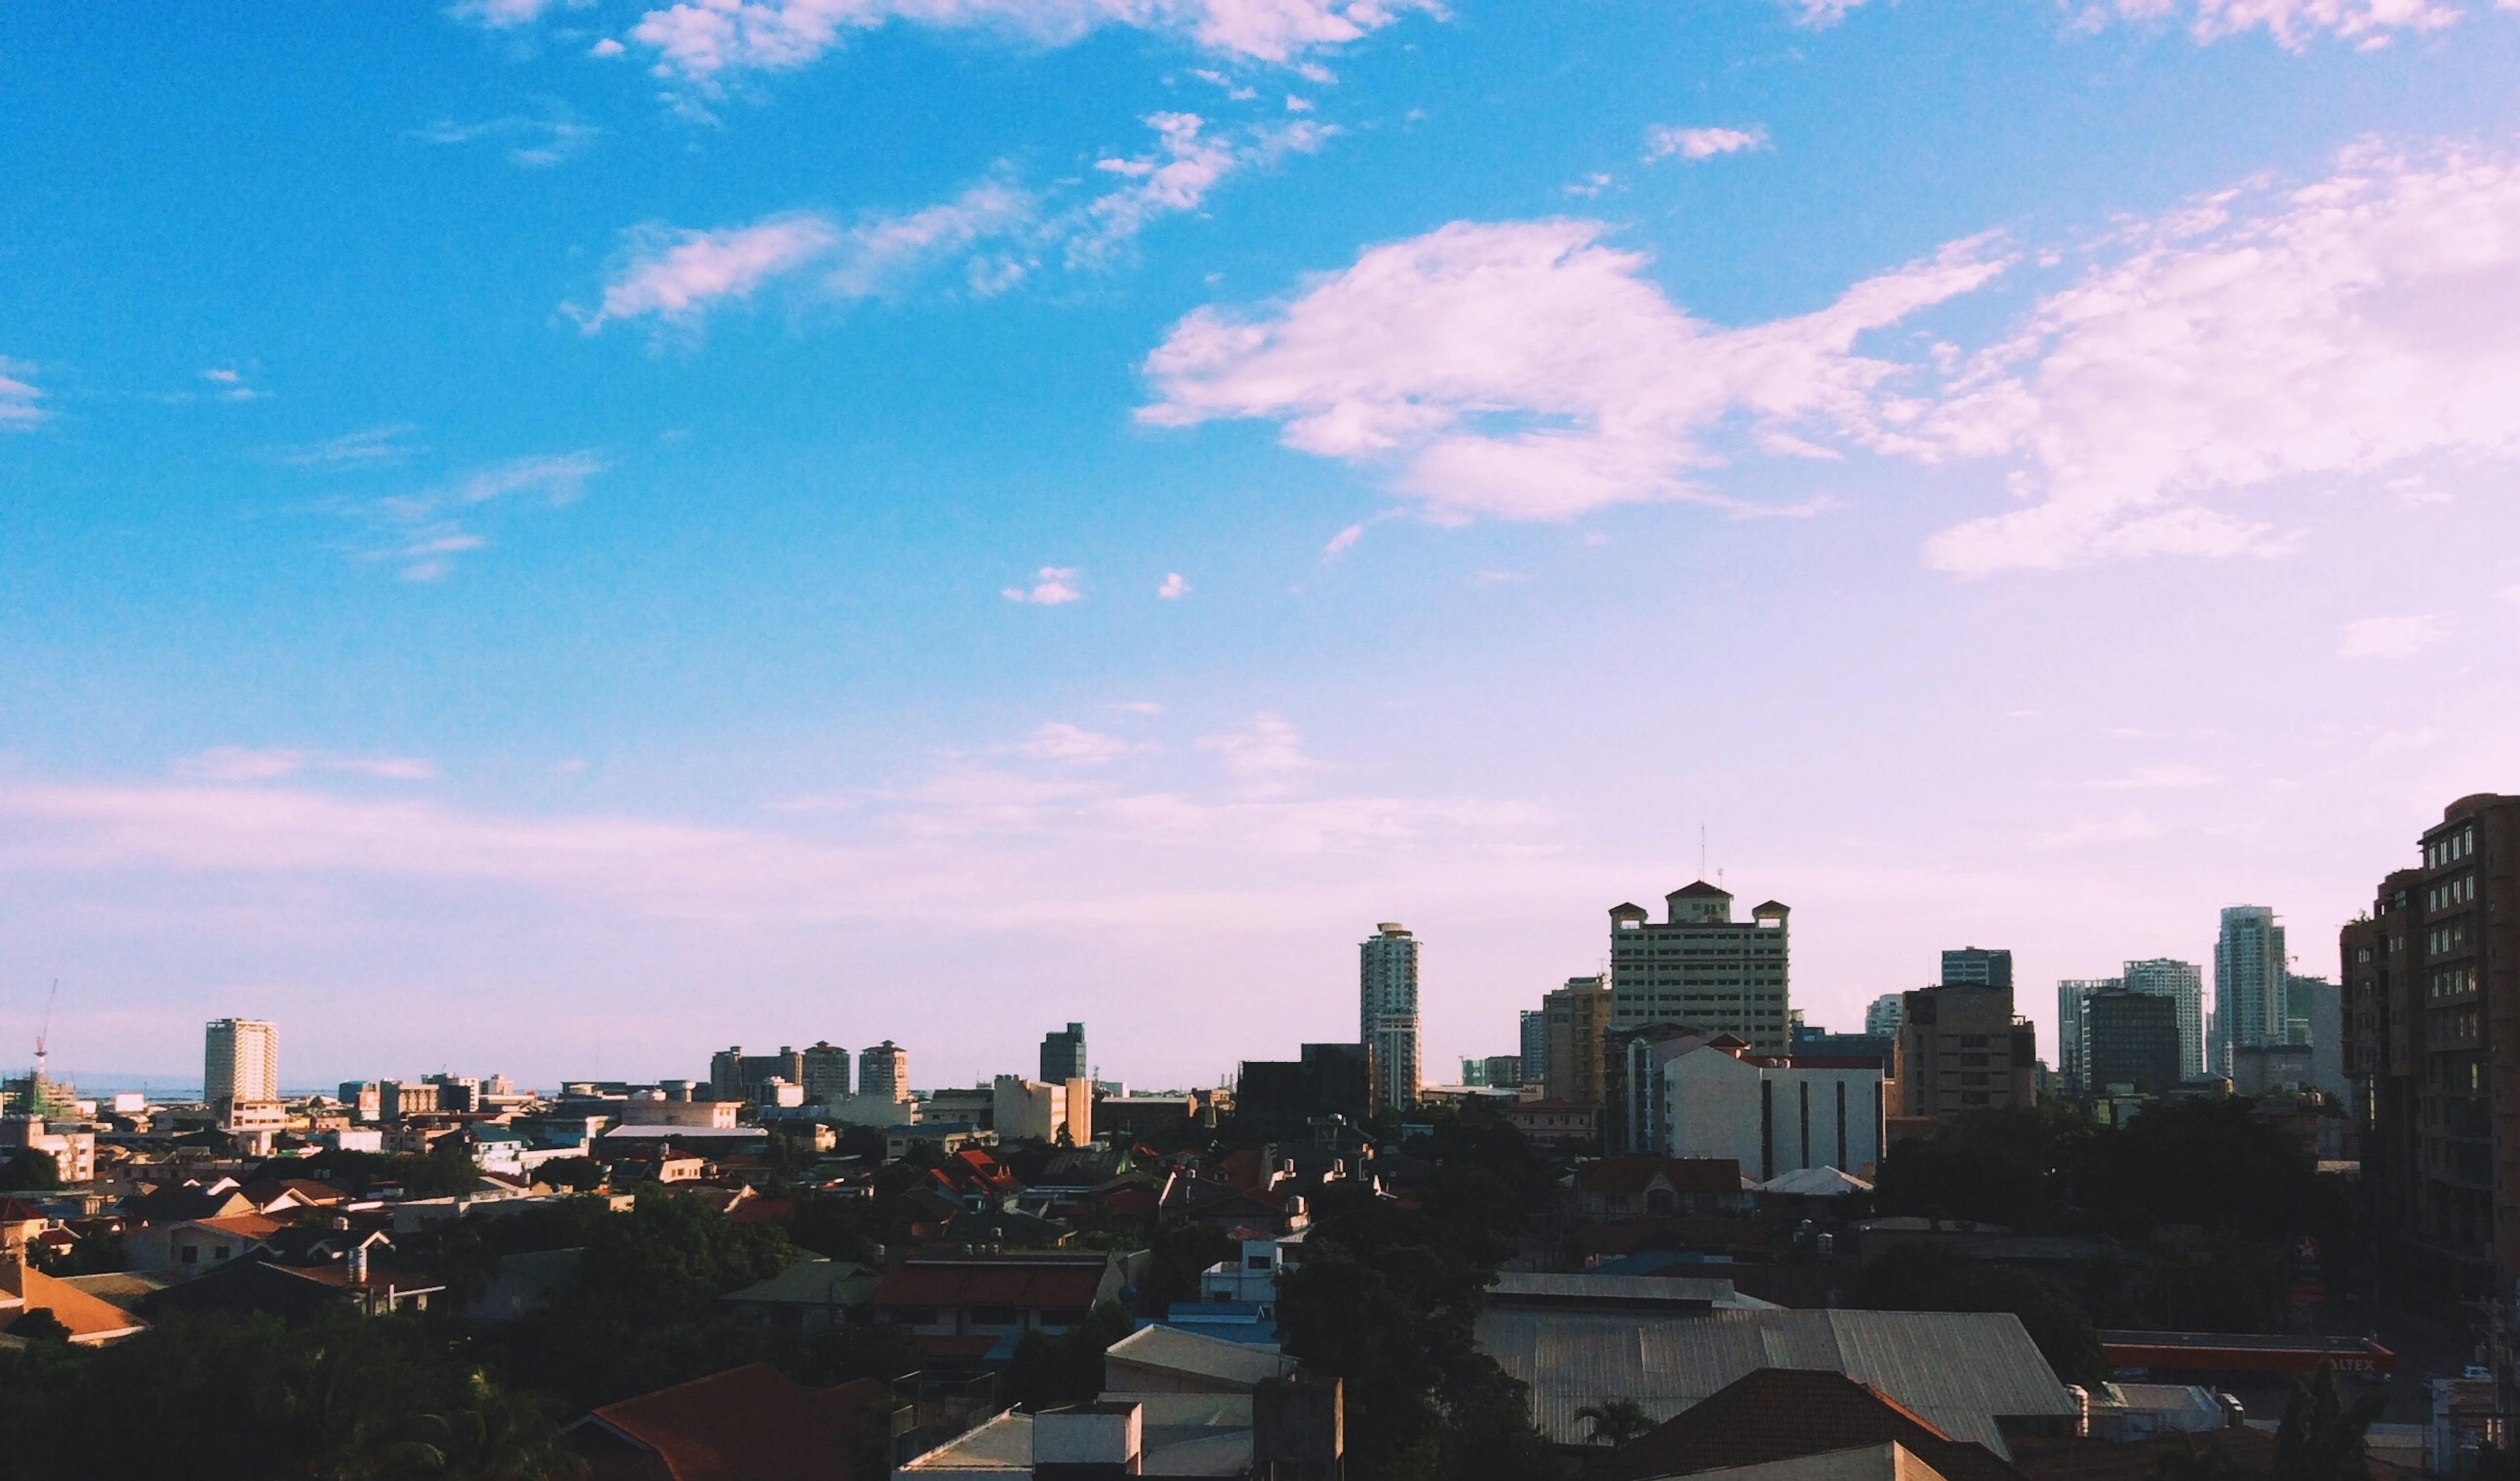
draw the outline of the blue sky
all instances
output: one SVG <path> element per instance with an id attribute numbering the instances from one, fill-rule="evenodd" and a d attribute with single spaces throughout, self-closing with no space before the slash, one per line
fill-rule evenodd
<path id="1" fill-rule="evenodd" d="M 1285 0 L 801 0 L 671 6 L 492 0 L 446 10 L 184 13 L 140 30 L 71 6 L 20 16 L 0 66 L 0 1043 L 25 1042 L 58 975 L 57 1063 L 181 1071 L 210 1015 L 277 1016 L 291 1081 L 453 1067 L 521 1076 L 698 1073 L 712 1046 L 897 1039 L 923 1085 L 1025 1066 L 1041 1030 L 1081 1016 L 1106 1076 L 1178 1084 L 1353 1029 L 1354 942 L 1390 918 L 1425 938 L 1427 1062 L 1511 1049 L 1514 1011 L 1600 960 L 1605 908 L 1694 876 L 1701 824 L 1730 883 L 1795 906 L 1795 1002 L 1826 1023 L 1930 977 L 1939 946 L 2011 945 L 2043 1024 L 2051 981 L 2160 954 L 2206 961 L 2220 905 L 2274 905 L 2307 970 L 2330 967 L 2334 930 L 2452 796 L 2512 788 L 2520 534 L 2520 16 L 2477 0 L 1763 0 L 1497 6 Z"/>

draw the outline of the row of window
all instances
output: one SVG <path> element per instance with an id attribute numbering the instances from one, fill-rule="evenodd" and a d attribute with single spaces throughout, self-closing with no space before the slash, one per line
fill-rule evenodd
<path id="1" fill-rule="evenodd" d="M 2434 998 L 2453 997 L 2477 991 L 2478 973 L 2474 966 L 2438 969 L 2431 973 L 2430 996 Z"/>
<path id="2" fill-rule="evenodd" d="M 2453 923 L 2434 928 L 2427 934 L 2428 952 L 2435 955 L 2465 949 L 2470 941 L 2469 921 L 2463 918 Z"/>
<path id="3" fill-rule="evenodd" d="M 2472 874 L 2432 886 L 2426 893 L 2428 910 L 2433 912 L 2472 902 L 2476 899 L 2475 877 Z"/>
<path id="4" fill-rule="evenodd" d="M 2438 868 L 2472 855 L 2474 851 L 2474 826 L 2470 824 L 2454 833 L 2448 834 L 2426 846 L 2426 868 Z"/>

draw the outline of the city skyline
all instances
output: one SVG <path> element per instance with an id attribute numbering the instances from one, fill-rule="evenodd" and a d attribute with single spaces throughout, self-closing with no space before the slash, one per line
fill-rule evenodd
<path id="1" fill-rule="evenodd" d="M 0 1064 L 29 1058 L 55 976 L 54 1064 L 182 1074 L 210 1017 L 276 1020 L 311 1082 L 450 1065 L 541 1080 L 698 1073 L 712 1046 L 896 1041 L 928 1085 L 1026 1066 L 1058 1021 L 1091 1021 L 1100 1067 L 1136 1083 L 1210 1083 L 1240 1057 L 1347 1036 L 1358 934 L 1399 919 L 1423 941 L 1422 1062 L 1508 1053 L 1542 993 L 1603 967 L 1602 907 L 1707 875 L 1793 905 L 1792 1006 L 1841 1031 L 1964 942 L 2002 942 L 2052 1061 L 2052 986 L 2153 958 L 2209 963 L 2219 910 L 2263 901 L 2288 923 L 2297 972 L 2333 977 L 2335 936 L 2447 796 L 2507 788 L 2520 628 L 2520 344 L 2471 305 L 2520 297 L 2520 15 L 2489 4 L 1614 4 L 1585 9 L 1338 4 L 913 8 L 712 31 L 700 7 L 517 2 L 394 13 L 181 15 L 145 28 L 73 7 L 30 13 L 11 32 L 0 383 Z"/>

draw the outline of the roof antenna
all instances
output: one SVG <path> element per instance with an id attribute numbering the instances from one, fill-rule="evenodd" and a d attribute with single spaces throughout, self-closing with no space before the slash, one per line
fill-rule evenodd
<path id="1" fill-rule="evenodd" d="M 46 1076 L 49 1031 L 58 996 L 58 977 L 52 983 L 42 1025 L 36 1038 L 33 1076 L 36 1083 L 30 1087 L 30 1099 L 41 1100 Z"/>
<path id="2" fill-rule="evenodd" d="M 1707 832 L 1706 826 L 1702 821 L 1700 830 L 1701 837 L 1701 865 L 1698 877 L 1702 880 L 1707 871 Z"/>

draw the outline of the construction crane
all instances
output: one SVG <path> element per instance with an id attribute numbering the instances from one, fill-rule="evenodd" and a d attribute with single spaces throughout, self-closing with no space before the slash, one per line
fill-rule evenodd
<path id="1" fill-rule="evenodd" d="M 49 1030 L 58 997 L 59 984 L 57 977 L 52 983 L 41 1027 L 35 1041 L 34 1078 L 37 1083 L 31 1090 L 39 1098 L 46 1075 Z"/>

